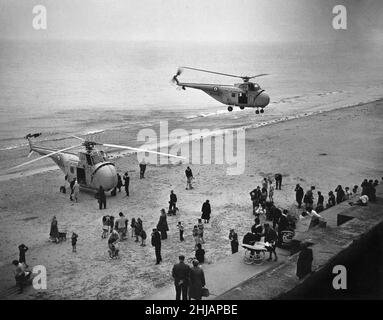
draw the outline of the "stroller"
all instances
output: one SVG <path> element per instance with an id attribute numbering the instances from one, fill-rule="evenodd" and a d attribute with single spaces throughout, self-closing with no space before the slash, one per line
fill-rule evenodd
<path id="1" fill-rule="evenodd" d="M 110 244 L 109 247 L 108 254 L 109 252 L 109 257 L 112 259 L 118 259 L 120 258 L 119 255 L 118 241 L 115 242 Z"/>
<path id="2" fill-rule="evenodd" d="M 255 242 L 253 245 L 249 244 L 242 244 L 242 247 L 245 248 L 244 263 L 247 264 L 255 264 L 259 265 L 263 263 L 265 259 L 266 253 L 267 252 L 272 250 L 272 248 L 270 244 L 266 242 Z"/>

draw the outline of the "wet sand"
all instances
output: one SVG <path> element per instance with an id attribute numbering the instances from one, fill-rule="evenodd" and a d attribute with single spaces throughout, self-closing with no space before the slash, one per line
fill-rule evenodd
<path id="1" fill-rule="evenodd" d="M 339 184 L 346 186 L 359 185 L 364 178 L 378 178 L 383 176 L 383 171 L 380 165 L 383 159 L 382 135 L 383 101 L 315 114 L 246 130 L 246 170 L 242 175 L 226 176 L 226 165 L 191 165 L 195 177 L 194 190 L 185 190 L 184 165 L 148 166 L 145 180 L 140 180 L 136 156 L 130 155 L 115 160 L 120 171 L 129 170 L 131 177 L 131 195 L 128 199 L 122 191 L 115 197 L 108 197 L 107 210 L 100 211 L 92 193 L 81 192 L 79 203 L 72 204 L 66 195 L 59 193 L 59 188 L 63 183 L 63 174 L 57 170 L 2 181 L 0 188 L 1 199 L 0 270 L 0 297 L 10 299 L 138 299 L 171 282 L 171 268 L 181 253 L 190 258 L 193 254 L 192 228 L 200 214 L 202 203 L 209 198 L 212 208 L 211 223 L 205 226 L 206 256 L 210 264 L 231 254 L 228 238 L 229 228 L 236 228 L 240 240 L 252 224 L 253 220 L 249 191 L 261 184 L 263 177 L 279 172 L 283 174 L 282 191 L 275 191 L 274 200 L 278 206 L 297 212 L 294 200 L 294 185 L 299 182 L 306 191 L 312 184 L 325 195 Z M 106 214 L 118 215 L 121 210 L 129 219 L 141 217 L 148 235 L 147 246 L 143 248 L 130 238 L 121 244 L 121 260 L 109 260 L 106 240 L 101 238 L 101 217 Z M 48 290 L 38 292 L 30 287 L 21 295 L 8 294 L 8 289 L 14 286 L 11 261 L 18 258 L 17 245 L 24 243 L 30 248 L 27 254 L 27 262 L 30 266 L 45 265 L 48 272 Z M 177 217 L 168 217 L 169 235 L 162 245 L 163 264 L 155 265 L 154 251 L 150 244 L 150 230 L 157 225 L 160 208 L 167 208 L 169 193 L 172 188 L 177 195 L 180 212 Z M 50 222 L 53 215 L 57 216 L 60 231 L 75 232 L 79 235 L 76 253 L 72 253 L 70 239 L 57 245 L 48 241 Z M 185 226 L 185 243 L 179 243 L 176 225 L 181 219 Z"/>

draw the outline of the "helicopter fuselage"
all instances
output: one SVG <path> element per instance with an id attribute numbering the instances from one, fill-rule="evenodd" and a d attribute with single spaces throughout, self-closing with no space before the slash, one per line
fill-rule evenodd
<path id="1" fill-rule="evenodd" d="M 117 184 L 117 172 L 114 163 L 107 161 L 105 154 L 101 151 L 95 150 L 87 150 L 78 153 L 78 155 L 66 152 L 60 152 L 50 156 L 50 157 L 64 173 L 69 182 L 76 178 L 81 187 L 91 189 L 98 190 L 101 185 L 105 191 L 113 190 Z M 41 155 L 46 155 L 56 151 L 57 150 L 35 145 L 29 140 L 31 150 Z"/>
<path id="2" fill-rule="evenodd" d="M 207 84 L 197 83 L 185 83 L 179 82 L 178 85 L 184 89 L 189 88 L 198 89 L 203 91 L 213 98 L 222 103 L 229 106 L 237 106 L 241 108 L 259 108 L 263 109 L 269 104 L 270 98 L 265 92 L 258 84 L 250 82 L 240 83 L 233 85 Z"/>

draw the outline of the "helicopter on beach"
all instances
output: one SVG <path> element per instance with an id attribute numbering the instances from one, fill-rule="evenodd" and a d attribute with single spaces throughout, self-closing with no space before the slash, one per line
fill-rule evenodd
<path id="1" fill-rule="evenodd" d="M 83 142 L 81 144 L 65 148 L 58 150 L 36 145 L 32 143 L 32 138 L 40 137 L 41 133 L 29 134 L 25 136 L 29 143 L 30 150 L 28 158 L 35 152 L 41 155 L 40 157 L 13 167 L 9 170 L 18 168 L 46 158 L 51 158 L 64 173 L 67 181 L 73 181 L 74 177 L 82 188 L 98 190 L 101 185 L 105 191 L 113 190 L 117 185 L 117 170 L 114 163 L 109 161 L 105 152 L 94 147 L 99 146 L 124 149 L 140 152 L 152 153 L 168 157 L 173 157 L 181 159 L 186 159 L 180 156 L 159 152 L 125 146 L 101 143 L 87 140 L 77 136 L 69 135 Z M 67 151 L 84 146 L 84 150 L 79 151 L 77 155 Z"/>
<path id="2" fill-rule="evenodd" d="M 245 108 L 256 108 L 255 114 L 263 113 L 265 107 L 270 103 L 270 96 L 256 83 L 248 81 L 254 78 L 264 76 L 269 74 L 260 74 L 252 76 L 242 76 L 234 75 L 188 67 L 179 67 L 176 74 L 172 77 L 172 82 L 183 89 L 190 88 L 198 89 L 203 91 L 218 101 L 228 106 L 227 110 L 230 112 L 233 110 L 233 106 L 237 106 L 242 110 Z M 233 85 L 210 84 L 198 83 L 184 83 L 179 81 L 178 78 L 182 73 L 183 69 L 187 69 L 197 71 L 226 76 L 231 77 L 239 78 L 243 80 L 243 83 L 237 83 Z"/>

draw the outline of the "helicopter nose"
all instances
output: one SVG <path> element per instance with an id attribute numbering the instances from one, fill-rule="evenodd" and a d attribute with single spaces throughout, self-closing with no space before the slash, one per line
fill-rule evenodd
<path id="1" fill-rule="evenodd" d="M 96 167 L 95 175 L 94 173 L 93 181 L 96 187 L 102 186 L 106 191 L 113 189 L 117 184 L 117 172 L 115 166 L 111 164 L 104 164 L 97 168 Z"/>
<path id="2" fill-rule="evenodd" d="M 256 101 L 256 106 L 259 107 L 263 108 L 267 106 L 269 104 L 270 100 L 270 99 L 269 95 L 264 92 L 261 92 L 257 97 L 255 103 Z"/>

